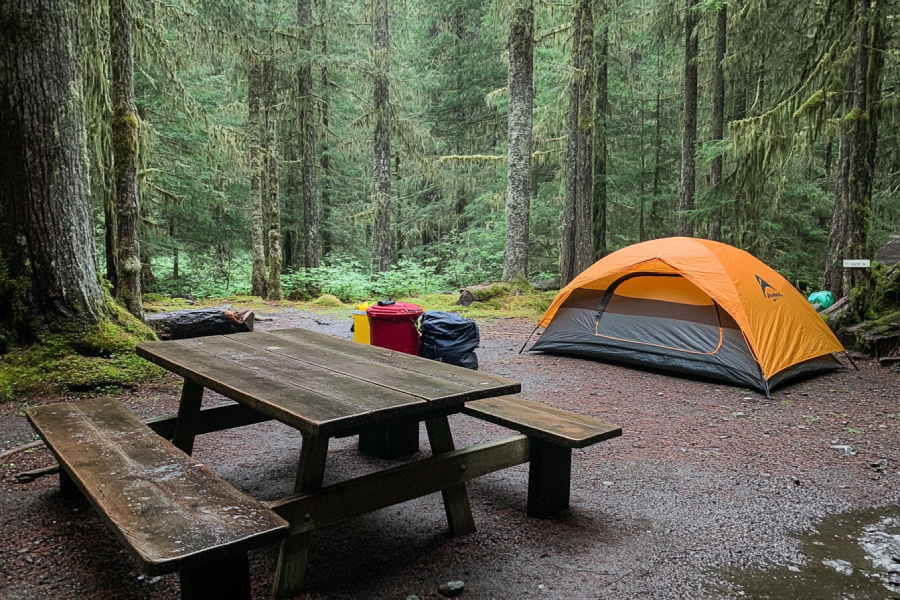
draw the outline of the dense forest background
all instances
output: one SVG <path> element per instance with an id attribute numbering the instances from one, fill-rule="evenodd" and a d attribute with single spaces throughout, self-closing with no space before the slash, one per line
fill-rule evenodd
<path id="1" fill-rule="evenodd" d="M 345 300 L 416 286 L 427 292 L 525 274 L 532 280 L 571 275 L 610 251 L 647 239 L 682 234 L 718 239 L 756 254 L 806 293 L 826 286 L 827 261 L 871 256 L 876 246 L 900 231 L 900 127 L 897 4 L 883 0 L 731 2 L 716 0 L 571 0 L 349 0 L 116 2 L 78 2 L 90 181 L 101 270 L 119 287 L 122 237 L 112 156 L 123 144 L 115 119 L 123 38 L 112 24 L 128 20 L 136 127 L 136 179 L 139 203 L 138 243 L 143 292 L 215 296 L 252 292 L 273 298 L 328 290 Z M 512 142 L 511 111 L 522 82 L 534 93 L 529 165 Z M 504 272 L 509 202 L 519 229 L 526 227 L 524 261 Z M 525 199 L 514 205 L 513 164 L 525 170 Z"/>

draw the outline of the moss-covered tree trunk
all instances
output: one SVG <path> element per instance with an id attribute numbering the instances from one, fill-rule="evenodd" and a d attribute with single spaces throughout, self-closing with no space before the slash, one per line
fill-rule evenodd
<path id="1" fill-rule="evenodd" d="M 595 83 L 593 58 L 594 46 L 594 24 L 592 9 L 593 0 L 580 0 L 578 10 L 580 17 L 577 66 L 575 71 L 578 104 L 576 178 L 576 208 L 575 271 L 576 275 L 589 267 L 594 261 L 592 234 L 593 230 L 592 211 L 593 162 L 592 158 L 594 110 L 593 93 Z"/>
<path id="2" fill-rule="evenodd" d="M 266 298 L 266 272 L 264 231 L 269 229 L 263 225 L 268 221 L 263 206 L 261 184 L 262 171 L 261 152 L 262 141 L 260 131 L 261 124 L 260 101 L 262 82 L 259 60 L 251 56 L 248 63 L 248 110 L 247 133 L 249 152 L 251 214 L 251 254 L 252 260 L 251 283 L 251 295 Z"/>
<path id="3" fill-rule="evenodd" d="M 331 200 L 328 184 L 322 189 L 321 200 L 320 235 L 322 242 L 322 254 L 327 257 L 331 253 L 333 246 L 333 238 L 330 225 L 331 217 Z M 329 110 L 328 112 L 330 78 L 326 60 L 321 67 L 321 95 L 322 99 L 320 103 L 322 129 L 327 132 L 329 125 Z M 320 0 L 320 14 L 322 19 L 321 36 L 321 56 L 326 57 L 328 53 L 327 30 L 325 26 L 326 0 Z M 321 172 L 323 178 L 329 177 L 331 171 L 328 146 L 323 144 L 320 159 Z"/>
<path id="4" fill-rule="evenodd" d="M 593 259 L 598 260 L 607 254 L 607 130 L 609 110 L 608 97 L 608 54 L 609 30 L 607 24 L 599 25 L 595 35 L 593 54 L 594 72 L 594 108 L 593 113 L 594 123 L 592 157 L 593 162 L 592 199 L 593 239 Z M 642 198 L 640 232 L 643 233 L 643 200 Z M 600 24 L 601 16 L 599 12 L 593 16 L 596 22 Z M 643 139 L 643 108 L 642 110 L 641 130 Z"/>
<path id="5" fill-rule="evenodd" d="M 593 183 L 592 136 L 594 118 L 593 91 L 595 85 L 592 56 L 594 52 L 593 34 L 592 1 L 581 0 L 574 6 L 573 25 L 572 76 L 569 88 L 569 106 L 567 118 L 567 146 L 565 196 L 563 214 L 563 233 L 561 259 L 561 278 L 564 286 L 593 262 L 594 250 L 592 239 L 594 224 L 592 220 Z"/>
<path id="6" fill-rule="evenodd" d="M 298 0 L 298 21 L 301 36 L 302 64 L 298 72 L 299 118 L 301 145 L 301 173 L 303 197 L 303 207 L 305 234 L 304 247 L 304 263 L 306 268 L 314 268 L 319 266 L 319 214 L 317 193 L 316 162 L 316 132 L 312 69 L 312 41 L 314 33 L 312 14 L 312 0 Z"/>
<path id="7" fill-rule="evenodd" d="M 848 90 L 852 90 L 852 104 L 842 121 L 834 206 L 827 258 L 825 279 L 826 287 L 838 298 L 845 296 L 860 283 L 869 283 L 864 269 L 843 269 L 843 259 L 871 259 L 873 252 L 869 239 L 872 205 L 871 199 L 874 167 L 877 151 L 878 106 L 881 94 L 884 38 L 880 20 L 883 11 L 879 5 L 874 11 L 869 0 L 859 0 L 856 10 L 856 56 L 852 69 L 848 74 Z"/>
<path id="8" fill-rule="evenodd" d="M 0 9 L 0 145 L 0 171 L 5 179 L 0 187 L 0 295 L 0 335 L 19 340 L 33 338 L 44 325 L 61 319 L 74 328 L 95 326 L 104 315 L 104 299 L 97 270 L 87 178 L 76 5 L 73 0 L 7 0 Z"/>
<path id="9" fill-rule="evenodd" d="M 282 291 L 280 278 L 282 261 L 281 243 L 278 168 L 279 162 L 276 135 L 278 102 L 276 85 L 275 81 L 276 77 L 274 60 L 267 63 L 266 74 L 267 83 L 266 106 L 267 182 L 268 234 L 268 255 L 269 269 L 266 299 L 271 300 L 282 300 Z"/>
<path id="10" fill-rule="evenodd" d="M 725 79 L 723 62 L 725 57 L 727 41 L 727 5 L 723 4 L 717 12 L 716 34 L 715 45 L 716 43 L 714 74 L 713 114 L 712 119 L 712 140 L 722 140 L 724 136 Z M 721 188 L 723 176 L 723 155 L 718 155 L 712 160 L 710 184 L 715 198 L 721 197 L 722 192 Z M 717 241 L 721 240 L 721 208 L 716 208 L 710 218 L 708 230 L 708 239 Z"/>
<path id="11" fill-rule="evenodd" d="M 110 0 L 109 6 L 113 109 L 111 128 L 115 174 L 116 222 L 116 298 L 130 313 L 139 319 L 143 318 L 141 283 L 142 266 L 140 248 L 140 214 L 137 181 L 138 128 L 133 79 L 131 17 L 126 0 Z"/>
<path id="12" fill-rule="evenodd" d="M 698 16 L 695 9 L 700 0 L 686 0 L 685 29 L 684 108 L 679 214 L 679 235 L 693 238 L 693 227 L 688 213 L 693 210 L 696 184 L 696 153 L 698 90 L 698 67 L 697 62 L 699 50 Z"/>
<path id="13" fill-rule="evenodd" d="M 514 278 L 527 276 L 532 167 L 532 134 L 534 91 L 533 78 L 534 12 L 532 0 L 520 0 L 515 7 L 510 25 L 508 46 L 509 56 L 508 87 L 509 106 L 508 119 L 508 140 L 506 218 L 507 225 L 504 254 L 503 282 Z"/>
<path id="14" fill-rule="evenodd" d="M 373 172 L 374 186 L 374 213 L 375 217 L 373 233 L 372 270 L 376 272 L 389 271 L 391 258 L 391 228 L 390 205 L 391 186 L 390 177 L 391 127 L 391 111 L 388 76 L 389 68 L 389 39 L 388 18 L 389 4 L 388 0 L 374 0 L 373 31 L 374 75 L 374 162 Z"/>
<path id="15" fill-rule="evenodd" d="M 661 127 L 661 92 L 657 81 L 657 87 L 654 116 L 655 120 L 654 149 L 654 168 L 652 188 L 652 196 L 650 210 L 650 236 L 654 238 L 660 235 L 663 229 L 663 223 L 660 199 L 661 157 L 662 140 Z M 660 51 L 657 49 L 657 74 L 658 80 L 662 80 L 662 72 Z"/>

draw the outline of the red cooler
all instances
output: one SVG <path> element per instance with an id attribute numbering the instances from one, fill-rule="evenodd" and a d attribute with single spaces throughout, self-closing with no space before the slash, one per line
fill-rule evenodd
<path id="1" fill-rule="evenodd" d="M 424 311 L 420 306 L 410 303 L 381 300 L 366 310 L 370 325 L 370 335 L 371 345 L 414 355 L 419 355 L 419 334 L 416 324 L 420 316 Z"/>
<path id="2" fill-rule="evenodd" d="M 423 310 L 420 306 L 409 303 L 381 300 L 366 310 L 370 327 L 370 345 L 418 356 L 419 346 L 419 334 L 416 324 Z M 359 433 L 359 448 L 362 453 L 373 455 L 385 459 L 394 459 L 413 454 L 419 451 L 419 422 L 412 422 L 378 427 Z"/>

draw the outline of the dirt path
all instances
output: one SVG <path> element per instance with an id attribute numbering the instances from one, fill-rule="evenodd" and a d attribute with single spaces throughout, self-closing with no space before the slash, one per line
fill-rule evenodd
<path id="1" fill-rule="evenodd" d="M 460 539 L 449 539 L 439 494 L 387 509 L 317 533 L 305 598 L 379 598 L 436 597 L 438 584 L 456 579 L 466 581 L 466 598 L 718 598 L 739 594 L 730 569 L 780 566 L 801 570 L 808 560 L 794 534 L 814 528 L 825 515 L 897 503 L 900 498 L 900 376 L 869 360 L 859 361 L 860 372 L 849 369 L 778 390 L 770 402 L 756 392 L 589 361 L 517 353 L 532 325 L 503 319 L 482 322 L 481 369 L 522 381 L 524 390 L 533 399 L 623 425 L 624 436 L 574 454 L 572 508 L 559 518 L 541 521 L 525 517 L 526 466 L 509 469 L 471 482 L 469 488 L 479 532 Z M 57 496 L 55 475 L 25 484 L 13 483 L 13 474 L 53 463 L 45 449 L 10 456 L 0 469 L 0 599 L 41 598 L 178 598 L 178 576 L 145 579 L 84 502 L 65 502 Z M 195 456 L 240 489 L 264 500 L 289 491 L 301 437 L 288 427 L 270 423 L 198 438 Z M 174 413 L 180 381 L 174 378 L 121 395 L 124 404 L 143 417 Z M 332 443 L 326 484 L 386 466 L 387 462 L 358 455 L 353 437 Z M 304 327 L 350 338 L 348 318 L 286 311 L 256 328 Z M 33 437 L 17 404 L 0 405 L 0 452 Z M 278 548 L 270 546 L 250 554 L 255 598 L 268 598 Z M 450 420 L 459 445 L 492 439 L 506 432 L 501 428 L 456 415 Z M 829 446 L 850 443 L 860 453 L 844 456 Z"/>

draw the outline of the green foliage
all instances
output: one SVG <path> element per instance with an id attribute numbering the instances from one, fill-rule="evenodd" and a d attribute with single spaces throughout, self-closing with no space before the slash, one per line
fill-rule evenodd
<path id="1" fill-rule="evenodd" d="M 418 264 L 410 260 L 401 260 L 391 271 L 372 274 L 368 267 L 353 259 L 346 258 L 336 260 L 333 264 L 312 269 L 299 271 L 283 277 L 283 287 L 291 299 L 303 299 L 307 294 L 309 289 L 317 289 L 348 303 L 374 298 L 389 298 L 410 297 L 431 294 L 445 290 L 449 287 L 446 277 L 437 274 L 434 266 Z"/>
<path id="2" fill-rule="evenodd" d="M 141 185 L 147 248 L 157 280 L 148 291 L 171 296 L 222 297 L 249 291 L 249 190 L 246 62 L 250 54 L 273 58 L 279 94 L 284 289 L 299 300 L 330 293 L 344 301 L 429 292 L 499 280 L 502 271 L 505 231 L 508 3 L 473 0 L 409 1 L 391 18 L 390 79 L 393 123 L 391 161 L 393 244 L 398 273 L 373 277 L 368 270 L 372 231 L 372 35 L 367 2 L 328 3 L 325 14 L 316 9 L 312 57 L 300 47 L 295 4 L 285 0 L 246 3 L 177 1 L 146 3 L 135 9 L 135 73 L 141 142 Z M 700 81 L 712 82 L 716 12 L 728 9 L 725 116 L 732 124 L 722 141 L 711 141 L 712 86 L 701 86 L 697 175 L 697 205 L 689 216 L 701 238 L 714 218 L 722 219 L 722 241 L 752 252 L 805 292 L 821 289 L 835 187 L 838 139 L 842 127 L 876 115 L 880 123 L 871 238 L 877 242 L 900 230 L 898 85 L 897 20 L 881 17 L 886 30 L 884 98 L 870 103 L 867 115 L 847 109 L 846 76 L 854 55 L 854 3 L 800 3 L 783 0 L 737 6 L 718 0 L 699 1 Z M 684 11 L 667 2 L 605 5 L 597 26 L 609 26 L 608 247 L 612 251 L 643 240 L 674 234 L 680 175 Z M 571 3 L 535 3 L 533 192 L 529 252 L 530 271 L 545 279 L 558 272 L 566 147 L 566 115 L 570 79 Z M 309 273 L 302 268 L 303 212 L 295 75 L 309 57 L 313 65 L 323 266 Z M 717 156 L 724 160 L 724 181 L 714 190 L 709 187 L 711 164 Z M 180 258 L 179 279 L 171 277 L 175 252 Z M 108 97 L 100 87 L 91 90 L 92 99 Z M 89 73 L 105 72 L 98 57 Z M 91 168 L 102 173 L 101 158 Z"/>

